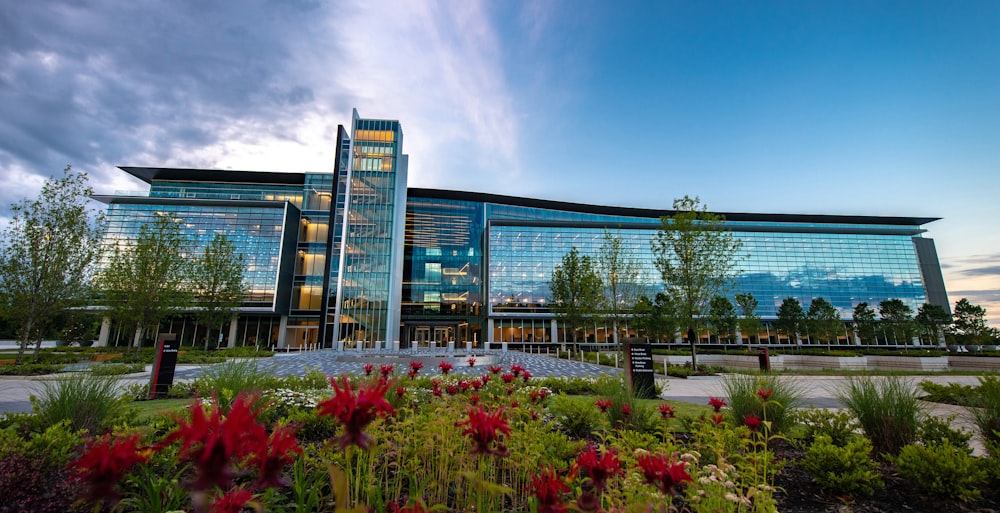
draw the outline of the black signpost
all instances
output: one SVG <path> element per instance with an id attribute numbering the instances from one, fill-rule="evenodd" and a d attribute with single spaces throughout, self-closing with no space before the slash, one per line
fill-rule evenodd
<path id="1" fill-rule="evenodd" d="M 150 390 L 150 399 L 154 399 L 165 396 L 173 382 L 179 347 L 179 342 L 175 334 L 169 333 L 167 334 L 161 334 L 161 338 L 156 347 L 156 354 L 153 365 L 149 390 Z"/>
<path id="2" fill-rule="evenodd" d="M 656 398 L 656 393 L 654 375 L 654 363 L 650 344 L 626 342 L 626 376 L 627 384 L 637 398 Z"/>

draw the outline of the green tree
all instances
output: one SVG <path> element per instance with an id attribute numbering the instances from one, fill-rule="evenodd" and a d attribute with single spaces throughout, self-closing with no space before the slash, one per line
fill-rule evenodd
<path id="1" fill-rule="evenodd" d="M 860 302 L 855 307 L 853 313 L 853 323 L 854 329 L 862 343 L 867 341 L 872 343 L 876 341 L 876 328 L 877 324 L 875 311 L 869 306 L 867 302 Z"/>
<path id="2" fill-rule="evenodd" d="M 591 319 L 597 311 L 602 300 L 602 282 L 596 270 L 596 266 L 589 256 L 581 256 L 574 246 L 570 251 L 563 256 L 561 263 L 556 265 L 552 273 L 550 284 L 552 296 L 552 310 L 571 333 L 572 342 L 577 342 L 577 330 Z"/>
<path id="3" fill-rule="evenodd" d="M 935 304 L 925 303 L 918 310 L 917 314 L 914 319 L 917 324 L 921 329 L 921 340 L 925 340 L 929 345 L 936 345 L 942 336 L 944 328 L 952 323 L 952 317 L 944 307 Z"/>
<path id="4" fill-rule="evenodd" d="M 954 321 L 949 332 L 959 343 L 977 345 L 990 338 L 990 331 L 986 321 L 986 311 L 983 307 L 973 304 L 965 297 L 955 303 L 954 312 Z"/>
<path id="5" fill-rule="evenodd" d="M 205 349 L 208 349 L 212 328 L 219 327 L 220 335 L 226 322 L 234 319 L 243 300 L 246 289 L 244 282 L 244 263 L 242 255 L 237 255 L 235 245 L 223 234 L 216 234 L 210 245 L 206 247 L 201 257 L 195 261 L 191 271 L 191 285 L 196 301 L 195 313 L 200 323 L 208 327 L 208 333 L 205 342 Z"/>
<path id="6" fill-rule="evenodd" d="M 141 226 L 134 244 L 114 247 L 107 266 L 98 276 L 99 288 L 112 317 L 135 328 L 133 344 L 137 355 L 144 336 L 149 329 L 154 329 L 164 319 L 189 304 L 190 295 L 184 280 L 189 267 L 181 253 L 188 247 L 188 240 L 183 236 L 177 219 L 161 214 L 154 221 Z"/>
<path id="7" fill-rule="evenodd" d="M 756 312 L 759 304 L 752 293 L 744 293 L 735 296 L 736 303 L 740 311 L 740 317 L 738 324 L 741 334 L 746 335 L 748 339 L 752 344 L 755 340 L 759 344 L 759 335 L 762 324 L 760 316 Z"/>
<path id="8" fill-rule="evenodd" d="M 778 310 L 775 326 L 779 333 L 784 334 L 788 339 L 790 343 L 797 343 L 798 335 L 802 333 L 806 319 L 805 312 L 800 302 L 795 297 L 787 297 L 783 301 Z"/>
<path id="9" fill-rule="evenodd" d="M 666 294 L 658 293 L 653 301 L 643 295 L 636 303 L 633 316 L 633 322 L 636 327 L 646 333 L 647 337 L 657 342 L 672 341 L 679 327 L 674 309 L 673 303 Z"/>
<path id="10" fill-rule="evenodd" d="M 883 328 L 887 329 L 891 332 L 896 343 L 908 344 L 912 341 L 915 330 L 912 309 L 906 304 L 902 300 L 893 298 L 881 301 L 879 304 L 879 314 Z"/>
<path id="11" fill-rule="evenodd" d="M 0 240 L 0 311 L 16 327 L 19 343 L 16 363 L 23 363 L 24 353 L 30 342 L 35 341 L 34 356 L 37 360 L 43 334 L 47 331 L 54 317 L 68 308 L 79 305 L 86 299 L 91 282 L 93 265 L 99 257 L 103 215 L 93 213 L 87 206 L 92 190 L 87 184 L 87 174 L 74 172 L 67 166 L 59 178 L 51 177 L 44 183 L 39 197 L 33 201 L 23 200 L 11 205 L 12 217 Z"/>
<path id="12" fill-rule="evenodd" d="M 617 347 L 619 343 L 619 326 L 623 323 L 633 308 L 639 294 L 640 288 L 639 280 L 642 269 L 641 264 L 621 237 L 605 229 L 603 242 L 598 251 L 597 266 L 600 274 L 603 279 L 603 289 L 604 309 L 611 321 L 613 329 L 613 341 Z"/>
<path id="13" fill-rule="evenodd" d="M 729 287 L 737 271 L 738 254 L 742 244 L 726 229 L 724 216 L 708 212 L 707 207 L 701 205 L 699 199 L 686 196 L 674 201 L 674 215 L 661 218 L 661 225 L 651 242 L 656 267 L 660 271 L 666 294 L 673 298 L 678 318 L 686 325 L 687 331 L 695 331 L 701 321 L 708 313 L 711 298 L 720 294 Z M 697 368 L 696 340 L 691 338 L 692 367 Z"/>
<path id="14" fill-rule="evenodd" d="M 816 337 L 819 342 L 824 342 L 830 344 L 836 341 L 844 326 L 839 314 L 835 307 L 821 296 L 811 301 L 811 303 L 806 315 L 807 319 L 807 326 L 810 336 Z"/>
<path id="15" fill-rule="evenodd" d="M 730 342 L 737 327 L 737 316 L 735 307 L 729 299 L 723 296 L 716 296 L 711 299 L 709 307 L 709 314 L 707 318 L 710 333 L 716 335 L 717 341 L 721 342 L 723 335 Z"/>

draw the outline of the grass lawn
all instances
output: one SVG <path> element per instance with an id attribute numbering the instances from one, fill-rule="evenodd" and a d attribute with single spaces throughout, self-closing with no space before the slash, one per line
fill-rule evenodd
<path id="1" fill-rule="evenodd" d="M 675 414 L 679 417 L 684 416 L 697 417 L 701 415 L 709 415 L 713 412 L 712 408 L 706 405 L 701 405 L 677 401 L 665 401 L 661 399 L 639 399 L 638 402 L 643 405 L 648 405 L 655 409 L 662 403 L 667 402 L 674 408 Z M 567 395 L 568 400 L 576 401 L 590 405 L 594 405 L 599 396 L 593 395 Z"/>
<path id="2" fill-rule="evenodd" d="M 137 411 L 136 417 L 140 422 L 144 422 L 157 416 L 167 414 L 171 412 L 181 412 L 189 405 L 193 403 L 192 399 L 187 398 L 185 399 L 163 399 L 135 401 L 129 405 Z"/>

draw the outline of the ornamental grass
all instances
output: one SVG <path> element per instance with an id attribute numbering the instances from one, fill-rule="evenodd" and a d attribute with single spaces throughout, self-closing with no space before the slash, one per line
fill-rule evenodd
<path id="1" fill-rule="evenodd" d="M 917 399 L 917 394 L 910 381 L 898 376 L 877 377 L 866 376 L 849 378 L 837 392 L 838 399 L 853 413 L 862 429 L 871 442 L 876 455 L 897 455 L 902 448 L 915 440 L 921 411 Z"/>

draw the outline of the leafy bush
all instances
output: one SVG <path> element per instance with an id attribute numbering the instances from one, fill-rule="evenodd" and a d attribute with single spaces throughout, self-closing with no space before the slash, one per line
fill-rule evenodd
<path id="1" fill-rule="evenodd" d="M 695 374 L 694 370 L 690 366 L 676 365 L 668 365 L 667 370 L 667 375 L 673 377 L 686 378 L 690 376 Z"/>
<path id="2" fill-rule="evenodd" d="M 231 357 L 247 357 L 258 358 L 271 357 L 275 354 L 273 351 L 265 350 L 259 350 L 254 346 L 239 346 L 237 347 L 221 349 L 214 353 L 220 356 Z"/>
<path id="3" fill-rule="evenodd" d="M 626 384 L 622 377 L 614 377 L 602 374 L 595 383 L 598 395 L 611 401 L 611 405 L 607 412 L 608 418 L 611 426 L 624 428 L 645 433 L 655 431 L 659 424 L 657 421 L 658 415 L 650 405 L 638 401 L 635 395 Z"/>
<path id="4" fill-rule="evenodd" d="M 4 365 L 0 366 L 0 375 L 23 376 L 28 376 L 53 374 L 59 371 L 62 366 L 54 364 L 33 364 L 25 363 L 20 365 Z"/>
<path id="5" fill-rule="evenodd" d="M 759 419 L 771 422 L 771 433 L 784 433 L 792 425 L 793 419 L 790 412 L 801 405 L 804 393 L 793 380 L 786 380 L 776 376 L 758 376 L 741 374 L 728 376 L 723 379 L 722 386 L 728 397 L 730 409 L 734 422 L 738 425 L 742 424 L 744 419 L 751 415 L 756 415 Z M 771 391 L 771 396 L 765 400 L 757 394 L 761 391 Z"/>
<path id="6" fill-rule="evenodd" d="M 92 434 L 96 434 L 104 430 L 126 413 L 127 399 L 119 394 L 117 379 L 111 377 L 82 374 L 45 383 L 41 396 L 33 401 L 33 409 L 38 420 L 45 426 L 51 426 L 65 420 L 69 422 L 71 427 L 78 430 L 86 430 Z"/>
<path id="7" fill-rule="evenodd" d="M 957 383 L 939 384 L 925 380 L 919 383 L 920 387 L 926 395 L 922 399 L 932 402 L 955 405 L 965 405 L 970 404 L 975 394 L 975 387 Z"/>
<path id="8" fill-rule="evenodd" d="M 547 388 L 556 394 L 563 393 L 570 395 L 578 395 L 593 394 L 597 393 L 597 389 L 595 380 L 591 378 L 571 377 L 544 377 L 546 378 L 532 380 L 534 384 Z"/>
<path id="9" fill-rule="evenodd" d="M 94 366 L 90 370 L 92 375 L 97 376 L 118 376 L 135 373 L 144 372 L 145 366 L 141 364 L 128 364 L 112 363 L 110 364 L 103 364 Z"/>
<path id="10" fill-rule="evenodd" d="M 917 429 L 917 439 L 925 445 L 939 445 L 947 441 L 956 448 L 960 448 L 971 454 L 972 450 L 969 444 L 972 434 L 959 429 L 955 429 L 951 427 L 957 415 L 951 415 L 947 417 L 941 418 L 928 415 L 924 415 L 920 420 Z"/>
<path id="11" fill-rule="evenodd" d="M 71 429 L 68 422 L 61 422 L 49 427 L 40 433 L 34 433 L 25 438 L 18 436 L 13 429 L 0 430 L 0 490 L 4 491 L 0 507 L 0 513 L 17 512 L 60 513 L 66 511 L 82 511 L 73 505 L 79 494 L 79 488 L 70 471 L 66 469 L 67 463 L 75 456 L 82 441 L 81 434 Z"/>
<path id="12" fill-rule="evenodd" d="M 976 487 L 986 481 L 987 472 L 976 458 L 963 449 L 952 445 L 948 440 L 938 445 L 924 446 L 911 444 L 903 447 L 895 461 L 900 475 L 912 480 L 923 489 L 939 495 L 964 501 L 974 500 L 980 496 L 980 492 Z"/>
<path id="13" fill-rule="evenodd" d="M 233 401 L 241 392 L 260 391 L 265 388 L 264 384 L 272 379 L 269 374 L 259 368 L 254 360 L 230 360 L 210 368 L 194 381 L 193 387 L 200 397 L 216 397 L 223 410 L 227 410 Z"/>
<path id="14" fill-rule="evenodd" d="M 842 446 L 835 444 L 831 438 L 824 434 L 818 434 L 801 461 L 802 466 L 822 488 L 838 494 L 864 494 L 869 495 L 885 486 L 877 469 L 878 465 L 870 456 L 872 445 L 866 438 L 857 437 Z"/>
<path id="15" fill-rule="evenodd" d="M 603 419 L 601 412 L 592 402 L 570 397 L 563 393 L 552 398 L 549 408 L 559 423 L 568 435 L 577 438 L 586 439 L 601 428 Z"/>
<path id="16" fill-rule="evenodd" d="M 902 447 L 915 440 L 920 410 L 915 390 L 911 387 L 909 382 L 897 376 L 888 377 L 858 377 L 849 379 L 837 392 L 838 399 L 854 414 L 866 435 L 870 439 L 877 454 L 887 453 L 895 456 Z"/>
<path id="17" fill-rule="evenodd" d="M 855 432 L 857 421 L 849 411 L 843 410 L 832 410 L 817 408 L 809 408 L 796 410 L 796 422 L 805 427 L 805 439 L 811 442 L 820 435 L 829 437 L 834 445 L 841 447 L 845 446 L 849 440 L 856 437 Z"/>

